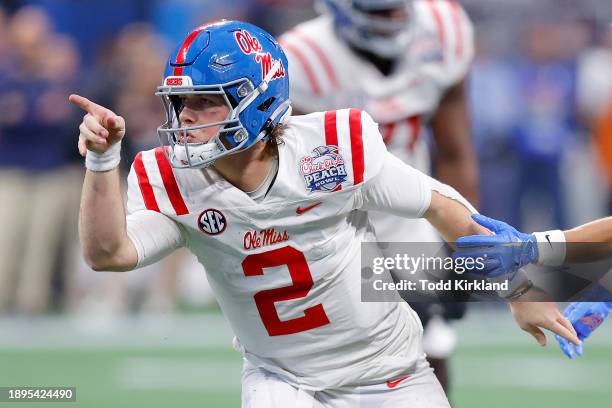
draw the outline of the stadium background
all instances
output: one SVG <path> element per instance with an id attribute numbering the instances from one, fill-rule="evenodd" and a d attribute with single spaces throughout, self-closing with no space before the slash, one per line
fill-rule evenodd
<path id="1" fill-rule="evenodd" d="M 124 164 L 139 150 L 156 145 L 155 127 L 162 121 L 160 104 L 152 94 L 161 76 L 165 56 L 190 28 L 217 17 L 238 18 L 257 23 L 276 35 L 314 14 L 310 0 L 172 0 L 141 1 L 63 0 L 21 1 L 1 0 L 0 7 L 0 214 L 3 223 L 0 251 L 0 386 L 77 386 L 78 402 L 73 407 L 181 406 L 226 407 L 239 406 L 240 358 L 231 348 L 231 334 L 207 288 L 203 273 L 188 255 L 180 253 L 154 267 L 128 274 L 96 274 L 85 266 L 78 251 L 76 224 L 83 167 L 75 149 L 80 112 L 66 103 L 67 95 L 75 91 L 111 107 L 127 118 L 128 132 Z M 462 0 L 476 27 L 477 53 L 470 80 L 473 135 L 481 172 L 481 211 L 529 231 L 570 226 L 610 214 L 612 175 L 612 5 L 609 1 L 529 0 Z M 471 306 L 466 319 L 456 323 L 460 342 L 452 363 L 452 401 L 454 407 L 608 407 L 612 398 L 612 326 L 603 327 L 588 341 L 585 357 L 569 362 L 552 343 L 544 350 L 514 325 L 508 311 L 498 305 Z"/>

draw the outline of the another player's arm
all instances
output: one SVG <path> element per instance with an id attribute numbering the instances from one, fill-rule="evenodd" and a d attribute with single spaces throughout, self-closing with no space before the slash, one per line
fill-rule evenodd
<path id="1" fill-rule="evenodd" d="M 563 232 L 567 243 L 595 243 L 599 245 L 570 245 L 566 246 L 566 253 L 565 262 L 571 263 L 590 262 L 612 257 L 612 217 L 608 217 L 593 221 Z"/>
<path id="2" fill-rule="evenodd" d="M 457 246 L 471 256 L 486 256 L 492 259 L 496 257 L 499 261 L 499 265 L 492 266 L 482 271 L 490 276 L 494 276 L 508 273 L 530 263 L 548 266 L 558 266 L 564 263 L 574 263 L 591 262 L 612 257 L 612 217 L 603 218 L 566 231 L 554 230 L 529 234 L 523 233 L 506 223 L 501 221 L 478 215 L 474 220 L 496 234 L 469 235 L 461 238 L 457 241 Z M 519 246 L 515 245 L 511 251 L 507 243 L 523 243 Z M 462 252 L 457 252 L 455 256 L 461 256 Z"/>
<path id="3" fill-rule="evenodd" d="M 521 329 L 531 334 L 542 346 L 546 345 L 546 337 L 541 328 L 547 329 L 575 344 L 579 343 L 576 333 L 570 322 L 564 318 L 554 302 L 527 302 L 534 294 L 535 289 L 531 289 L 519 298 L 522 302 L 511 302 L 510 307 L 514 318 Z M 474 222 L 471 217 L 472 211 L 456 198 L 451 198 L 432 190 L 431 203 L 424 216 L 443 236 L 448 242 L 453 242 L 459 237 L 474 231 L 482 231 L 483 227 Z M 490 234 L 487 229 L 486 233 Z"/>
<path id="4" fill-rule="evenodd" d="M 430 123 L 436 147 L 436 153 L 434 159 L 436 178 L 455 188 L 474 205 L 478 205 L 478 167 L 471 137 L 471 132 L 467 94 L 467 80 L 463 79 L 447 91 Z"/>
<path id="5" fill-rule="evenodd" d="M 383 167 L 376 177 L 368 181 L 362 190 L 362 209 L 384 211 L 400 216 L 416 218 L 423 217 L 433 224 L 449 242 L 453 242 L 457 237 L 477 231 L 481 234 L 487 232 L 472 219 L 471 215 L 476 212 L 469 202 L 451 187 L 421 173 L 387 152 Z M 554 302 L 524 302 L 535 289 L 532 289 L 519 298 L 523 302 L 512 302 L 510 305 L 514 319 L 521 328 L 531 334 L 542 345 L 546 345 L 546 337 L 541 328 L 547 329 L 577 344 L 579 343 L 571 324 L 562 315 Z"/>

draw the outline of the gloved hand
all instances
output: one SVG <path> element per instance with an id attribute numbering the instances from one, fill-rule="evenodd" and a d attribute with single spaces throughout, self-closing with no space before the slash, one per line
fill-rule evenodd
<path id="1" fill-rule="evenodd" d="M 511 278 L 519 268 L 530 263 L 535 262 L 538 258 L 538 246 L 534 235 L 520 232 L 513 227 L 503 222 L 478 214 L 472 214 L 474 221 L 495 233 L 495 235 L 474 235 L 461 237 L 455 242 L 459 250 L 454 252 L 452 256 L 454 259 L 463 258 L 470 258 L 475 259 L 479 257 L 485 259 L 483 269 L 471 269 L 470 272 L 479 274 L 489 277 L 496 277 L 508 274 Z"/>
<path id="2" fill-rule="evenodd" d="M 565 309 L 564 315 L 572 324 L 577 333 L 579 340 L 582 342 L 605 321 L 609 313 L 612 303 L 608 302 L 574 302 Z M 565 339 L 555 334 L 555 337 L 559 344 L 561 349 L 565 355 L 571 359 L 575 356 L 579 356 L 583 355 L 583 345 L 577 346 L 569 342 Z"/>

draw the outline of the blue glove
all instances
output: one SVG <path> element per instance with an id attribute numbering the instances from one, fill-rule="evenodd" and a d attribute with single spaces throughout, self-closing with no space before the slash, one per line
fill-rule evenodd
<path id="1" fill-rule="evenodd" d="M 574 302 L 567 307 L 564 311 L 564 316 L 570 321 L 577 333 L 578 337 L 581 342 L 585 339 L 603 323 L 607 317 L 612 306 L 612 302 Z M 583 345 L 577 346 L 556 334 L 555 337 L 559 344 L 561 349 L 566 356 L 572 360 L 575 355 L 579 356 L 583 355 Z"/>
<path id="2" fill-rule="evenodd" d="M 478 214 L 472 214 L 474 221 L 495 233 L 495 235 L 474 235 L 461 237 L 455 242 L 459 250 L 454 252 L 452 256 L 454 259 L 463 258 L 484 258 L 484 268 L 470 270 L 470 272 L 492 277 L 507 275 L 513 276 L 520 267 L 536 261 L 538 257 L 538 246 L 534 235 L 519 232 L 513 227 L 503 222 Z"/>

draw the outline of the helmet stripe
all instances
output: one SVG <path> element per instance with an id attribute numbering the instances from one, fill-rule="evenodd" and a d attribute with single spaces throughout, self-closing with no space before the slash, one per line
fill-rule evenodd
<path id="1" fill-rule="evenodd" d="M 183 43 L 179 50 L 175 60 L 175 64 L 183 64 L 189 51 L 189 49 L 199 34 L 199 33 L 203 31 L 206 27 L 200 27 L 192 32 Z M 183 73 L 183 67 L 179 66 L 174 68 L 173 76 L 181 76 Z"/>
<path id="2" fill-rule="evenodd" d="M 176 215 L 185 215 L 190 213 L 183 199 L 170 164 L 161 146 L 155 149 L 155 156 L 162 180 L 170 201 L 175 211 Z"/>
<path id="3" fill-rule="evenodd" d="M 136 156 L 133 165 L 134 170 L 137 176 L 138 182 L 145 206 L 149 210 L 160 212 L 159 206 L 158 205 L 151 185 L 143 162 L 142 156 L 142 152 L 139 152 Z"/>

